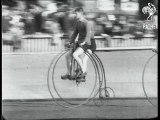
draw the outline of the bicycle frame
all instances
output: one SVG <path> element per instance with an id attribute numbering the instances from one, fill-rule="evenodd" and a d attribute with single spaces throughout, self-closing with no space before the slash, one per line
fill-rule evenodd
<path id="1" fill-rule="evenodd" d="M 49 73 L 51 69 L 52 65 L 54 65 L 52 69 L 53 69 L 52 74 L 52 83 L 55 91 L 61 100 L 65 101 L 61 96 L 56 89 L 56 87 L 54 81 L 54 76 L 53 78 L 55 68 L 57 63 L 61 57 L 65 55 L 66 54 L 71 50 L 72 50 L 73 53 L 75 49 L 73 47 L 72 49 L 67 49 L 64 51 L 63 51 L 56 56 L 52 61 L 49 67 L 47 80 L 48 82 L 48 88 L 50 93 L 52 97 L 58 105 L 65 107 L 73 108 L 76 107 L 80 106 L 87 103 L 90 99 L 92 100 L 95 99 L 95 98 L 98 94 L 99 92 L 99 98 L 101 98 L 101 93 L 103 89 L 105 92 L 105 97 L 109 98 L 109 93 L 107 89 L 111 89 L 113 93 L 114 93 L 113 89 L 110 88 L 106 86 L 106 81 L 105 70 L 101 60 L 100 59 L 95 53 L 90 54 L 89 52 L 85 52 L 86 55 L 88 56 L 92 63 L 94 68 L 96 77 L 95 82 L 94 88 L 93 89 L 88 99 L 84 102 L 78 105 L 77 104 L 73 104 L 69 102 L 66 101 L 65 103 L 69 104 L 67 105 L 63 105 L 59 103 L 58 102 L 54 97 L 50 89 L 49 82 Z M 80 66 L 79 65 L 73 57 L 71 59 L 70 74 L 72 75 L 73 71 L 74 73 L 76 69 L 80 69 Z M 91 98 L 91 94 L 92 95 L 96 84 L 97 78 L 99 79 L 99 87 L 97 93 L 96 91 L 92 98 Z M 102 84 L 104 81 L 104 88 L 102 88 Z"/>

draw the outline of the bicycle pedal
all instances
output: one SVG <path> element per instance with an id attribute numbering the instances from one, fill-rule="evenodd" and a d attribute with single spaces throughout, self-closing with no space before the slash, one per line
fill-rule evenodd
<path id="1" fill-rule="evenodd" d="M 107 98 L 111 97 L 107 94 L 105 94 L 105 97 Z"/>
<path id="2" fill-rule="evenodd" d="M 104 99 L 105 97 L 104 98 L 101 94 L 99 97 L 100 99 Z"/>
<path id="3" fill-rule="evenodd" d="M 77 80 L 75 81 L 80 82 L 85 82 L 87 80 L 84 78 L 77 78 Z"/>
<path id="4" fill-rule="evenodd" d="M 72 76 L 68 79 L 70 80 L 74 80 L 72 81 L 76 80 L 76 76 Z"/>
<path id="5" fill-rule="evenodd" d="M 79 70 L 81 69 L 78 69 L 74 71 L 77 73 L 82 72 Z"/>
<path id="6" fill-rule="evenodd" d="M 75 78 L 69 78 L 69 80 L 74 81 L 77 79 Z"/>

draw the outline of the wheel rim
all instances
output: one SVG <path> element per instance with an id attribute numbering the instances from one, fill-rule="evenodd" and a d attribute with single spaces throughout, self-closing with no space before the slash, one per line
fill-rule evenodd
<path id="1" fill-rule="evenodd" d="M 60 56 L 59 56 L 54 65 L 52 73 L 52 81 L 55 92 L 56 92 L 60 99 L 64 101 L 64 103 L 68 104 L 66 105 L 60 103 L 53 97 L 55 101 L 58 105 L 60 105 L 64 107 L 71 107 L 69 108 L 73 107 L 77 107 L 85 104 L 90 100 L 95 88 L 97 80 L 97 75 L 94 63 L 93 62 L 91 57 L 89 56 L 88 56 L 90 59 L 94 67 L 94 69 L 96 77 L 94 86 L 92 91 L 88 98 L 83 102 L 80 104 L 73 104 L 69 102 L 65 101 L 65 99 L 63 99 L 63 98 L 58 92 L 56 88 L 54 78 L 55 80 L 54 76 L 54 72 L 56 71 L 54 71 L 56 67 L 56 65 L 59 59 L 64 55 L 65 55 L 65 53 L 63 54 Z"/>
<path id="2" fill-rule="evenodd" d="M 152 55 L 146 62 L 143 70 L 142 77 L 142 85 L 144 93 L 146 97 L 150 104 L 156 108 L 158 107 L 150 100 L 150 99 L 145 88 L 144 79 L 144 77 L 147 66 L 154 56 L 158 55 L 156 54 Z"/>

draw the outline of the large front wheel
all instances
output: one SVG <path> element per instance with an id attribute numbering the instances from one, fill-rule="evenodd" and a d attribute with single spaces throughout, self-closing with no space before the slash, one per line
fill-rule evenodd
<path id="1" fill-rule="evenodd" d="M 157 66 L 158 68 L 157 59 L 158 61 L 157 56 L 158 56 L 156 52 L 155 54 L 150 57 L 146 62 L 143 70 L 142 79 L 142 85 L 145 96 L 150 103 L 156 108 L 158 108 L 158 70 Z"/>
<path id="2" fill-rule="evenodd" d="M 92 57 L 90 55 L 86 54 L 89 58 L 87 64 L 87 70 L 86 81 L 84 82 L 79 83 L 79 85 L 76 84 L 76 80 L 68 80 L 70 79 L 65 80 L 61 79 L 61 76 L 65 74 L 66 74 L 67 69 L 66 60 L 66 55 L 71 51 L 67 51 L 58 56 L 54 62 L 52 60 L 52 64 L 50 66 L 48 73 L 49 79 L 48 77 L 49 87 L 50 93 L 52 97 L 58 105 L 60 105 L 64 107 L 76 107 L 80 106 L 89 102 L 94 95 L 95 89 L 98 89 L 98 82 L 97 69 L 94 62 Z M 71 66 L 72 69 L 75 70 L 75 66 Z"/>

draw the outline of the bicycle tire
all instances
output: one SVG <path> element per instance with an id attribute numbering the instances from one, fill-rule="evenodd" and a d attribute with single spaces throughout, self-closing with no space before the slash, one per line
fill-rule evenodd
<path id="1" fill-rule="evenodd" d="M 79 104 L 73 104 L 64 100 L 63 98 L 58 92 L 55 85 L 54 81 L 54 77 L 52 76 L 52 81 L 53 83 L 54 89 L 56 93 L 59 97 L 60 99 L 64 101 L 64 102 L 68 104 L 69 105 L 63 105 L 58 102 L 57 101 L 54 97 L 53 97 L 56 103 L 61 106 L 65 107 L 70 108 L 78 107 L 87 103 L 91 98 L 90 98 L 93 93 L 93 91 L 94 91 L 97 80 L 97 75 L 96 71 L 95 64 L 92 59 L 91 56 L 90 56 L 87 54 L 93 65 L 94 66 L 95 72 L 96 77 L 94 87 L 90 95 L 89 96 L 83 103 Z M 60 58 L 68 52 L 69 51 L 65 52 L 65 54 L 60 55 L 57 59 L 53 67 L 53 69 L 52 74 L 53 76 L 54 75 L 54 71 L 56 67 L 56 65 Z"/>
<path id="2" fill-rule="evenodd" d="M 100 71 L 102 72 L 98 72 L 98 75 L 99 75 L 99 88 L 101 88 L 102 85 L 103 83 L 103 75 L 104 73 L 103 72 L 102 66 L 98 63 L 98 60 L 95 58 L 94 53 L 91 55 L 92 56 L 95 63 L 96 63 L 96 66 L 98 70 L 99 71 L 99 69 L 101 69 Z M 97 94 L 100 92 L 95 93 L 94 98 L 97 96 Z M 100 78 L 100 73 L 102 77 L 102 80 L 100 81 L 101 78 Z M 99 89 L 98 90 L 99 91 Z M 100 67 L 100 68 L 99 68 Z"/>
<path id="3" fill-rule="evenodd" d="M 99 68 L 97 62 L 92 55 L 94 55 L 89 53 L 90 52 L 86 52 L 86 54 L 90 55 L 95 63 L 95 68 L 96 66 L 99 82 L 101 78 L 100 79 L 100 75 Z M 99 89 L 95 92 L 95 94 L 92 98 L 93 101 L 99 92 Z M 101 87 L 103 82 L 103 78 L 101 83 L 100 81 L 99 84 L 99 88 L 102 88 Z"/>
<path id="4" fill-rule="evenodd" d="M 147 67 L 147 66 L 152 59 L 154 57 L 158 54 L 156 53 L 150 57 L 146 62 L 144 66 L 144 67 L 142 75 L 142 87 L 145 95 L 149 103 L 156 108 L 158 107 L 154 104 L 152 102 L 149 98 L 146 91 L 144 83 L 144 77 L 145 71 Z"/>
<path id="5" fill-rule="evenodd" d="M 99 62 L 99 64 L 101 66 L 101 69 L 102 69 L 102 76 L 103 76 L 102 84 L 104 82 L 104 85 L 105 85 L 104 88 L 100 88 L 100 90 L 99 90 L 101 92 L 102 90 L 105 90 L 105 96 L 107 98 L 106 94 L 107 88 L 110 89 L 113 92 L 113 97 L 115 97 L 115 93 L 114 90 L 111 87 L 108 87 L 106 86 L 106 76 L 105 76 L 105 70 L 102 61 L 100 59 L 97 54 L 94 53 L 93 55 L 94 55 L 95 58 L 96 58 L 97 61 Z M 101 89 L 103 89 L 101 90 Z M 108 92 L 109 93 L 109 92 Z"/>
<path id="6" fill-rule="evenodd" d="M 47 84 L 48 90 L 53 100 L 54 98 L 54 97 L 51 91 L 50 85 L 49 82 L 50 78 L 49 80 L 49 77 L 52 66 L 58 57 L 61 56 L 61 55 L 66 53 L 68 51 L 63 51 L 61 52 L 52 59 L 48 69 L 47 76 Z"/>

